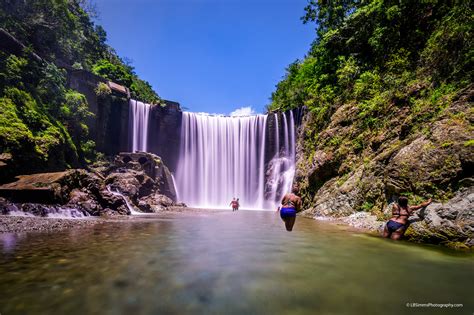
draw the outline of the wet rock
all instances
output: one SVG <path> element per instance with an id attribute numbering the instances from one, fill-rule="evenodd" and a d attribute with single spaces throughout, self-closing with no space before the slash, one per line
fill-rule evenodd
<path id="1" fill-rule="evenodd" d="M 158 186 L 158 191 L 162 194 L 168 197 L 175 202 L 177 201 L 177 194 L 175 188 L 173 179 L 171 173 L 168 168 L 164 165 L 162 165 L 162 169 L 161 170 L 160 175 L 157 179 Z"/>
<path id="2" fill-rule="evenodd" d="M 153 212 L 151 205 L 146 201 L 142 200 L 140 200 L 138 204 L 138 207 L 141 211 L 146 212 Z"/>
<path id="3" fill-rule="evenodd" d="M 171 174 L 158 156 L 147 153 L 122 153 L 111 162 L 103 161 L 89 172 L 85 170 L 70 170 L 62 172 L 36 174 L 19 176 L 16 181 L 0 186 L 0 196 L 6 196 L 0 200 L 0 212 L 5 214 L 19 210 L 36 216 L 45 216 L 49 213 L 57 215 L 64 213 L 72 213 L 76 210 L 84 214 L 101 215 L 114 211 L 119 214 L 130 214 L 130 208 L 138 207 L 142 211 L 151 212 L 160 210 L 173 204 L 176 199 L 173 180 Z M 151 196 L 148 203 L 146 196 Z"/>
<path id="4" fill-rule="evenodd" d="M 6 184 L 0 186 L 0 195 L 15 201 L 17 201 L 51 203 L 58 203 L 66 201 L 65 191 L 69 187 L 62 187 L 61 182 L 65 177 L 69 176 L 70 171 L 64 171 L 66 172 L 44 173 L 18 176 L 14 182 Z"/>
<path id="5" fill-rule="evenodd" d="M 24 203 L 22 204 L 21 205 L 21 211 L 37 216 L 46 217 L 47 215 L 50 211 L 50 207 L 47 206 L 42 204 L 30 203 Z"/>
<path id="6" fill-rule="evenodd" d="M 139 180 L 140 182 L 140 186 L 138 194 L 139 197 L 141 197 L 149 195 L 156 190 L 156 188 L 155 181 L 150 178 L 149 176 L 145 175 L 144 177 L 140 176 Z"/>
<path id="7" fill-rule="evenodd" d="M 141 199 L 139 204 L 139 208 L 141 204 L 143 206 L 139 209 L 144 209 L 141 211 L 150 212 L 158 212 L 164 210 L 165 208 L 173 206 L 173 201 L 168 197 L 164 195 L 158 194 L 153 194 Z"/>
<path id="8" fill-rule="evenodd" d="M 141 184 L 138 178 L 144 178 L 144 172 L 127 169 L 120 172 L 110 174 L 106 179 L 105 183 L 115 191 L 118 191 L 123 194 L 131 198 L 137 198 L 138 194 Z"/>
<path id="9" fill-rule="evenodd" d="M 115 211 L 109 208 L 107 208 L 103 209 L 100 213 L 100 216 L 107 217 L 115 216 L 121 214 L 117 211 Z"/>
<path id="10" fill-rule="evenodd" d="M 83 191 L 78 189 L 71 190 L 69 201 L 66 206 L 66 207 L 79 209 L 86 212 L 91 215 L 98 215 L 102 209 L 101 205 L 98 202 L 92 195 Z"/>
<path id="11" fill-rule="evenodd" d="M 138 152 L 133 153 L 127 152 L 121 152 L 114 160 L 114 165 L 111 169 L 110 173 L 126 173 L 127 170 L 141 172 L 147 176 L 136 179 L 141 183 L 138 194 L 138 197 L 146 196 L 152 193 L 158 192 L 169 197 L 174 201 L 176 201 L 176 193 L 172 176 L 168 168 L 162 161 L 160 157 L 152 153 Z"/>
<path id="12" fill-rule="evenodd" d="M 0 197 L 0 214 L 7 215 L 13 212 L 19 211 L 19 208 L 13 203 L 4 198 Z"/>
<path id="13" fill-rule="evenodd" d="M 126 206 L 125 202 L 123 198 L 107 190 L 104 190 L 100 191 L 100 201 L 103 208 L 107 208 L 110 210 L 117 210 L 121 207 Z"/>

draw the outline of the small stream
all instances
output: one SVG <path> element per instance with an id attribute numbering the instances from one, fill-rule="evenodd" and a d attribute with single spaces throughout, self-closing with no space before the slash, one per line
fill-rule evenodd
<path id="1" fill-rule="evenodd" d="M 474 310 L 474 256 L 468 253 L 456 252 L 438 247 L 390 241 L 371 235 L 361 233 L 341 225 L 298 218 L 293 232 L 287 232 L 276 213 L 259 211 L 217 211 L 213 212 L 185 213 L 154 216 L 141 216 L 118 222 L 106 222 L 87 228 L 48 233 L 0 234 L 0 311 L 2 315 L 23 314 L 472 314 Z M 463 308 L 407 308 L 406 303 L 462 303 Z"/>

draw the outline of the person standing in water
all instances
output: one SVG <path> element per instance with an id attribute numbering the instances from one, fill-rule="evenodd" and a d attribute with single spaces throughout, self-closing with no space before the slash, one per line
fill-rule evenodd
<path id="1" fill-rule="evenodd" d="M 418 205 L 414 206 L 408 206 L 408 197 L 401 196 L 398 200 L 398 204 L 394 204 L 392 210 L 392 217 L 386 224 L 384 228 L 383 237 L 386 238 L 390 238 L 394 240 L 399 240 L 404 234 L 408 226 L 408 218 L 412 215 L 414 211 L 421 209 L 427 206 L 432 202 L 432 198 Z"/>
<path id="2" fill-rule="evenodd" d="M 297 185 L 293 185 L 291 193 L 287 193 L 282 199 L 281 203 L 281 207 L 279 207 L 277 211 L 279 211 L 281 219 L 285 222 L 285 226 L 287 231 L 292 231 L 296 219 L 296 215 L 297 211 L 301 211 L 302 203 L 301 197 L 297 196 L 299 189 Z"/>
<path id="3" fill-rule="evenodd" d="M 239 198 L 237 198 L 236 201 L 236 210 L 239 210 L 240 205 Z"/>
<path id="4" fill-rule="evenodd" d="M 236 211 L 238 208 L 238 202 L 235 197 L 234 197 L 232 201 L 231 200 L 230 204 L 232 207 L 232 211 Z"/>

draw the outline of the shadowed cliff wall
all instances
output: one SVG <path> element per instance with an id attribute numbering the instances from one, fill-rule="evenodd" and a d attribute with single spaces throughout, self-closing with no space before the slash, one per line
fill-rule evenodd
<path id="1" fill-rule="evenodd" d="M 95 115 L 87 120 L 90 138 L 95 141 L 97 150 L 106 154 L 111 155 L 123 151 L 128 151 L 129 145 L 128 133 L 129 127 L 129 108 L 127 95 L 112 90 L 111 94 L 104 96 L 97 96 L 95 89 L 100 82 L 107 83 L 107 80 L 99 77 L 87 71 L 81 70 L 68 70 L 68 83 L 69 87 L 85 95 L 89 105 L 89 110 Z"/>
<path id="2" fill-rule="evenodd" d="M 156 154 L 161 157 L 165 165 L 174 173 L 176 169 L 179 158 L 182 112 L 179 103 L 165 100 L 165 106 L 157 105 L 151 107 L 148 135 L 148 150 L 152 153 Z"/>

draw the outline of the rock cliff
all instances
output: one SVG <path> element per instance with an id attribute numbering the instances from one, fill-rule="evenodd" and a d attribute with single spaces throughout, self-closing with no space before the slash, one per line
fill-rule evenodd
<path id="1" fill-rule="evenodd" d="M 353 218 L 347 222 L 357 225 L 369 225 L 371 229 L 378 229 L 390 216 L 390 203 L 402 194 L 407 195 L 412 203 L 417 203 L 424 198 L 433 197 L 436 201 L 417 216 L 407 231 L 407 236 L 410 240 L 422 242 L 441 243 L 456 247 L 472 246 L 474 237 L 473 172 L 474 155 L 473 144 L 474 133 L 472 126 L 474 119 L 472 104 L 474 93 L 474 87 L 470 86 L 459 93 L 452 99 L 442 113 L 435 121 L 419 126 L 403 108 L 393 104 L 390 109 L 394 112 L 393 118 L 387 126 L 375 136 L 364 138 L 365 147 L 358 147 L 357 114 L 357 107 L 351 104 L 342 105 L 331 117 L 330 122 L 318 136 L 318 143 L 315 148 L 309 148 L 305 137 L 313 119 L 311 112 L 307 115 L 301 129 L 297 151 L 297 178 L 301 185 L 306 208 L 302 215 L 310 217 L 318 217 L 323 216 Z M 354 215 L 364 212 L 368 215 Z M 371 224 L 360 223 L 369 220 Z"/>

